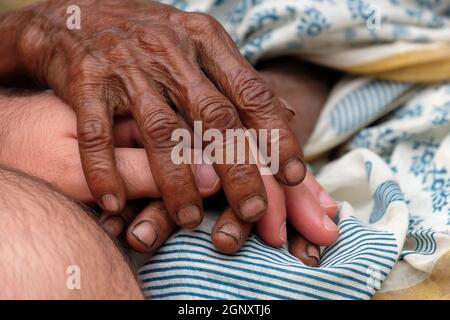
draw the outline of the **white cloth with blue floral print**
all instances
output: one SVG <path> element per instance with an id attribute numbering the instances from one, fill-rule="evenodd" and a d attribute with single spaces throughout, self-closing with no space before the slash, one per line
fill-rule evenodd
<path id="1" fill-rule="evenodd" d="M 338 146 L 341 156 L 324 166 L 314 165 L 316 175 L 327 191 L 342 203 L 339 213 L 340 236 L 336 244 L 324 249 L 319 269 L 307 267 L 288 253 L 285 248 L 269 248 L 253 234 L 237 255 L 223 255 L 216 251 L 210 241 L 210 230 L 216 216 L 209 215 L 198 229 L 193 231 L 182 230 L 170 238 L 139 272 L 143 289 L 151 298 L 159 299 L 369 299 L 377 292 L 389 292 L 409 288 L 420 283 L 430 275 L 438 259 L 450 251 L 450 83 L 423 86 L 361 77 L 346 77 L 336 85 L 328 100 L 314 132 L 305 150 L 306 155 L 315 158 Z M 263 57 L 293 53 L 326 65 L 341 67 L 350 62 L 366 62 L 372 54 L 382 54 L 387 48 L 385 42 L 396 41 L 388 50 L 401 52 L 417 43 L 427 46 L 450 41 L 450 3 L 445 0 L 379 0 L 304 0 L 300 1 L 276 0 L 165 0 L 183 9 L 208 12 L 220 20 L 233 37 L 244 55 L 253 62 Z M 382 9 L 385 29 L 369 29 L 365 22 L 372 11 Z"/>

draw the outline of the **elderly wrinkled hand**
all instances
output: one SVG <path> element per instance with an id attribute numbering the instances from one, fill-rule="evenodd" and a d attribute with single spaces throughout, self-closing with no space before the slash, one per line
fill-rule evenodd
<path id="1" fill-rule="evenodd" d="M 179 226 L 194 227 L 201 222 L 203 213 L 201 197 L 188 164 L 174 164 L 170 154 L 177 142 L 171 140 L 171 133 L 180 126 L 173 106 L 191 126 L 194 121 L 202 121 L 204 130 L 212 128 L 223 132 L 232 128 L 278 129 L 280 134 L 279 170 L 275 176 L 285 185 L 297 185 L 304 179 L 306 171 L 301 148 L 288 126 L 283 104 L 241 54 L 224 29 L 210 16 L 199 13 L 186 13 L 169 6 L 153 2 L 141 4 L 137 1 L 103 1 L 81 0 L 77 2 L 81 9 L 81 30 L 69 30 L 66 26 L 66 9 L 72 3 L 62 0 L 45 2 L 15 13 L 20 18 L 14 21 L 27 20 L 18 32 L 16 60 L 11 65 L 51 88 L 74 109 L 77 117 L 78 140 L 84 174 L 92 194 L 106 212 L 117 213 L 123 210 L 126 199 L 123 178 L 118 170 L 114 154 L 113 129 L 113 116 L 131 114 L 137 124 L 155 181 L 170 216 Z M 230 206 L 242 221 L 253 222 L 259 220 L 267 210 L 267 194 L 258 168 L 248 160 L 243 164 L 215 164 L 214 168 L 221 181 Z"/>

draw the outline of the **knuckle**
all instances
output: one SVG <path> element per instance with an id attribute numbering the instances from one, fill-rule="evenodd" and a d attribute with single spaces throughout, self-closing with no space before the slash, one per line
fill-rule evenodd
<path id="1" fill-rule="evenodd" d="M 89 82 L 84 82 L 88 79 L 92 79 L 97 78 L 101 74 L 103 70 L 103 66 L 108 64 L 103 58 L 99 60 L 95 58 L 90 54 L 83 52 L 72 52 L 71 54 L 69 71 L 68 75 L 69 79 L 77 79 L 73 82 L 80 86 L 85 86 L 89 84 Z"/>
<path id="2" fill-rule="evenodd" d="M 173 48 L 178 46 L 181 41 L 179 34 L 171 28 L 164 26 L 156 26 L 149 30 L 144 27 L 139 27 L 137 32 L 135 33 L 137 36 L 138 46 L 142 49 L 157 54 L 159 53 L 162 54 L 173 51 Z"/>
<path id="3" fill-rule="evenodd" d="M 150 111 L 144 114 L 141 120 L 141 124 L 140 125 L 144 140 L 148 143 L 159 148 L 171 147 L 174 143 L 171 139 L 172 132 L 178 128 L 178 123 L 176 117 L 168 112 L 166 112 L 159 110 Z"/>
<path id="4" fill-rule="evenodd" d="M 189 13 L 184 13 L 185 24 L 188 28 L 188 29 L 192 31 L 205 32 L 205 30 L 210 31 L 217 31 L 220 25 L 216 19 L 210 15 L 204 13 L 198 12 L 191 12 Z"/>
<path id="5" fill-rule="evenodd" d="M 269 87 L 265 82 L 265 81 L 252 75 L 247 72 L 241 72 L 236 82 L 238 85 L 238 97 L 240 104 L 244 111 L 257 112 L 269 112 L 274 111 L 277 105 L 275 102 L 275 95 Z"/>
<path id="6" fill-rule="evenodd" d="M 32 25 L 29 25 L 23 30 L 17 40 L 17 45 L 20 51 L 28 57 L 30 55 L 36 52 L 45 40 L 45 34 L 38 28 Z"/>
<path id="7" fill-rule="evenodd" d="M 254 181 L 254 179 L 257 173 L 256 169 L 251 165 L 234 164 L 227 166 L 227 178 L 229 182 L 233 185 L 243 183 L 243 182 L 247 183 L 250 181 Z"/>
<path id="8" fill-rule="evenodd" d="M 90 115 L 79 125 L 78 132 L 79 143 L 81 147 L 95 151 L 96 151 L 112 146 L 111 129 L 106 122 L 97 115 Z"/>
<path id="9" fill-rule="evenodd" d="M 229 128 L 234 128 L 239 126 L 240 122 L 237 112 L 234 107 L 226 103 L 219 101 L 215 98 L 204 98 L 199 104 L 201 111 L 201 117 L 207 126 L 211 128 L 216 128 L 222 130 Z"/>
<path id="10" fill-rule="evenodd" d="M 90 182 L 92 187 L 94 187 L 94 194 L 95 192 L 95 186 L 100 186 L 104 185 L 106 180 L 114 176 L 112 167 L 106 162 L 97 158 L 97 161 L 90 162 L 89 166 L 85 167 L 85 172 L 87 173 L 87 177 Z"/>
<path id="11" fill-rule="evenodd" d="M 164 174 L 166 178 L 161 181 L 158 187 L 162 190 L 163 193 L 169 194 L 173 197 L 175 189 L 178 194 L 184 194 L 190 190 L 195 190 L 195 185 L 191 179 L 189 175 L 184 174 L 184 170 L 179 170 L 178 166 L 174 165 L 166 167 L 166 171 Z M 174 190 L 174 185 L 176 187 Z"/>
<path id="12" fill-rule="evenodd" d="M 166 219 L 168 218 L 168 213 L 163 201 L 157 201 L 152 204 L 152 208 L 156 210 L 157 214 L 161 216 L 161 218 Z"/>

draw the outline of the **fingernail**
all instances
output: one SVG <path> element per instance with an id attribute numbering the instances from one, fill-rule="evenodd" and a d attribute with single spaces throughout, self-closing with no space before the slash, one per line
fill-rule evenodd
<path id="1" fill-rule="evenodd" d="M 119 201 L 117 197 L 113 194 L 105 194 L 101 197 L 101 201 L 105 210 L 113 213 L 119 211 L 120 207 Z"/>
<path id="2" fill-rule="evenodd" d="M 294 108 L 292 108 L 292 107 L 285 99 L 281 98 L 279 98 L 282 103 L 284 104 L 286 109 L 291 112 L 293 116 L 296 116 L 296 112 Z"/>
<path id="3" fill-rule="evenodd" d="M 196 182 L 200 192 L 206 192 L 212 190 L 220 181 L 220 180 L 216 173 L 214 169 L 211 165 L 203 164 L 201 164 L 197 166 L 196 171 Z"/>
<path id="4" fill-rule="evenodd" d="M 158 237 L 158 234 L 156 229 L 154 225 L 155 224 L 148 220 L 144 220 L 140 222 L 135 226 L 134 227 L 131 232 L 132 234 L 137 240 L 148 248 L 152 248 L 156 241 Z"/>
<path id="5" fill-rule="evenodd" d="M 293 186 L 297 185 L 302 182 L 305 177 L 306 173 L 306 167 L 304 163 L 299 158 L 295 158 L 288 161 L 288 162 L 284 164 L 283 169 L 284 177 L 286 182 L 289 186 Z"/>
<path id="6" fill-rule="evenodd" d="M 124 226 L 124 222 L 122 218 L 119 216 L 111 216 L 107 218 L 101 223 L 102 228 L 111 236 L 114 237 L 118 236 L 121 232 Z"/>
<path id="7" fill-rule="evenodd" d="M 279 239 L 283 241 L 283 243 L 286 243 L 287 241 L 287 232 L 286 223 L 285 223 L 280 227 L 279 234 Z"/>
<path id="8" fill-rule="evenodd" d="M 255 195 L 243 201 L 239 206 L 239 210 L 243 220 L 247 221 L 248 222 L 253 222 L 259 218 L 262 213 L 266 210 L 267 206 L 265 199 L 260 195 Z"/>
<path id="9" fill-rule="evenodd" d="M 232 223 L 226 223 L 218 229 L 218 232 L 222 233 L 230 237 L 239 245 L 242 237 L 242 232 L 240 227 Z"/>
<path id="10" fill-rule="evenodd" d="M 338 229 L 335 223 L 326 215 L 324 215 L 322 220 L 324 228 L 330 231 L 333 231 L 338 230 Z"/>
<path id="11" fill-rule="evenodd" d="M 335 207 L 337 206 L 336 202 L 329 194 L 324 191 L 322 191 L 319 196 L 319 198 L 320 204 L 322 208 L 328 208 Z"/>
<path id="12" fill-rule="evenodd" d="M 197 226 L 201 223 L 202 219 L 201 211 L 197 205 L 190 205 L 183 207 L 179 210 L 177 214 L 180 225 L 184 227 L 193 228 Z"/>
<path id="13" fill-rule="evenodd" d="M 306 247 L 306 252 L 307 256 L 316 260 L 316 261 L 318 265 L 320 261 L 320 253 L 318 247 L 314 245 L 309 243 Z"/>

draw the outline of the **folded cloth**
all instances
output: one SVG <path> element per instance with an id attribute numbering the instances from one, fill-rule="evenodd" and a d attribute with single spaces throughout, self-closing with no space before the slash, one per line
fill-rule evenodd
<path id="1" fill-rule="evenodd" d="M 376 298 L 450 298 L 450 83 L 422 84 L 450 80 L 450 2 L 443 0 L 304 0 L 300 1 L 240 0 L 166 0 L 165 2 L 189 11 L 202 11 L 213 15 L 223 24 L 248 59 L 254 63 L 262 58 L 291 54 L 353 74 L 340 81 L 331 94 L 305 151 L 319 180 L 327 191 L 341 203 L 338 215 L 340 234 L 337 244 L 322 249 L 322 259 L 318 268 L 307 267 L 282 248 L 270 248 L 253 234 L 236 255 L 223 255 L 215 250 L 210 240 L 210 232 L 215 216 L 211 213 L 196 231 L 178 231 L 142 268 L 139 273 L 144 292 L 155 299 L 368 299 L 376 293 Z M 341 156 L 323 166 L 324 154 L 337 147 Z"/>
<path id="2" fill-rule="evenodd" d="M 184 10 L 206 12 L 217 18 L 224 26 L 249 60 L 255 63 L 258 59 L 285 54 L 293 54 L 312 61 L 351 73 L 361 75 L 374 75 L 383 79 L 424 82 L 450 79 L 450 41 L 449 22 L 450 12 L 448 0 L 284 0 L 280 1 L 268 0 L 165 0 L 161 1 L 176 6 Z"/>

